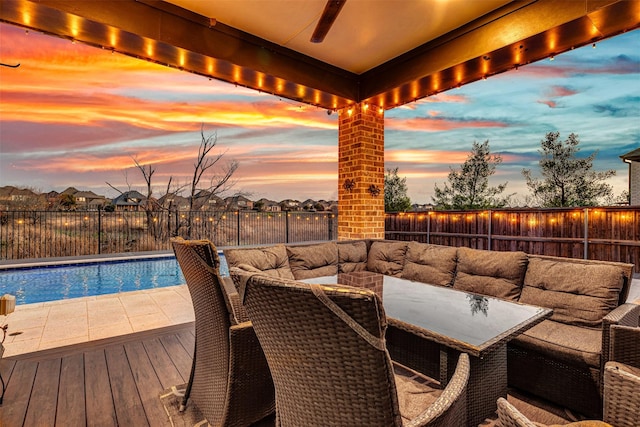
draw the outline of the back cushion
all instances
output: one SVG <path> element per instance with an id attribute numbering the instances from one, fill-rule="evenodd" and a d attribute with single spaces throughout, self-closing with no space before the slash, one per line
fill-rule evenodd
<path id="1" fill-rule="evenodd" d="M 245 264 L 255 268 L 270 276 L 281 277 L 290 279 L 294 279 L 290 266 L 286 250 L 284 245 L 277 245 L 269 247 L 240 249 L 228 249 L 224 250 L 224 254 L 229 267 L 237 267 L 242 264 Z"/>
<path id="2" fill-rule="evenodd" d="M 528 259 L 524 252 L 508 252 L 472 249 L 468 248 L 458 248 L 458 266 L 454 284 L 454 288 L 466 291 L 517 301 L 520 296 Z"/>
<path id="3" fill-rule="evenodd" d="M 339 272 L 345 273 L 366 270 L 367 262 L 367 244 L 363 241 L 356 241 L 352 242 L 348 241 L 340 241 L 337 243 L 338 253 L 338 264 Z"/>
<path id="4" fill-rule="evenodd" d="M 301 246 L 287 246 L 286 248 L 292 273 L 295 279 L 305 279 L 315 277 L 330 276 L 338 274 L 338 250 L 335 242 L 329 242 L 327 243 Z"/>
<path id="5" fill-rule="evenodd" d="M 562 258 L 552 259 L 538 258 L 531 256 L 529 261 L 520 302 L 554 309 L 551 319 L 560 322 L 580 326 L 600 326 L 602 319 L 606 315 L 618 305 L 619 295 L 625 279 L 625 273 L 621 267 L 612 265 L 600 264 Z"/>
<path id="6" fill-rule="evenodd" d="M 407 242 L 374 241 L 372 244 L 368 254 L 367 265 L 367 270 L 391 276 L 400 276 L 404 265 Z"/>
<path id="7" fill-rule="evenodd" d="M 404 267 L 401 275 L 405 279 L 443 286 L 452 286 L 456 268 L 457 248 L 416 242 L 413 241 L 408 243 Z"/>

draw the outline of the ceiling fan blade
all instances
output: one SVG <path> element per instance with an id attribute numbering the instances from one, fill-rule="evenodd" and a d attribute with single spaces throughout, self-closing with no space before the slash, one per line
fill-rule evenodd
<path id="1" fill-rule="evenodd" d="M 310 40 L 313 43 L 321 43 L 324 39 L 340 11 L 346 2 L 346 0 L 328 0 L 312 36 Z"/>

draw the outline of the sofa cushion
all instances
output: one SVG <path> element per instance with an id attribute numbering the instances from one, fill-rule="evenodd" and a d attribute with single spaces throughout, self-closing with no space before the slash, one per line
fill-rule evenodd
<path id="1" fill-rule="evenodd" d="M 268 247 L 239 249 L 224 249 L 225 258 L 229 267 L 237 267 L 242 264 L 245 264 L 255 268 L 270 276 L 281 277 L 290 279 L 294 279 L 289 263 L 287 252 L 284 245 L 277 245 Z"/>
<path id="2" fill-rule="evenodd" d="M 347 273 L 355 271 L 359 271 L 366 270 L 367 262 L 367 245 L 365 241 L 337 241 L 338 255 L 338 264 L 339 272 Z"/>
<path id="3" fill-rule="evenodd" d="M 524 286 L 520 302 L 554 309 L 551 319 L 556 321 L 574 325 L 593 326 L 600 326 L 603 317 L 618 306 L 619 297 L 626 275 L 620 266 L 597 263 L 590 263 L 583 260 L 573 260 L 569 258 L 542 258 L 531 256 L 524 281 Z"/>
<path id="4" fill-rule="evenodd" d="M 369 250 L 367 262 L 367 270 L 391 276 L 400 276 L 404 267 L 405 255 L 407 247 L 407 242 L 385 241 L 374 241 Z"/>
<path id="5" fill-rule="evenodd" d="M 443 286 L 452 286 L 456 268 L 457 252 L 457 248 L 453 247 L 428 244 L 412 241 L 408 243 L 404 267 L 402 271 L 402 278 L 410 280 Z"/>
<path id="6" fill-rule="evenodd" d="M 467 248 L 458 248 L 458 265 L 453 287 L 460 290 L 498 297 L 510 300 L 519 300 L 523 281 L 527 265 L 527 255 L 523 252 L 508 252 L 485 250 L 479 250 Z"/>
<path id="7" fill-rule="evenodd" d="M 564 324 L 547 319 L 541 322 L 513 339 L 509 344 L 537 352 L 554 360 L 559 360 L 573 366 L 587 366 L 593 368 L 600 369 L 600 358 L 602 342 L 602 330 L 598 328 L 590 328 Z"/>
<path id="8" fill-rule="evenodd" d="M 287 246 L 286 248 L 292 273 L 295 279 L 305 279 L 314 277 L 331 276 L 338 274 L 338 250 L 335 242 L 328 242 L 326 243 L 300 246 Z"/>

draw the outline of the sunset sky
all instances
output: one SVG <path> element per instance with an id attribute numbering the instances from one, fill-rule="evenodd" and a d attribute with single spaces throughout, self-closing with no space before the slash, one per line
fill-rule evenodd
<path id="1" fill-rule="evenodd" d="M 224 159 L 239 161 L 234 190 L 246 192 L 253 199 L 337 199 L 337 114 L 328 115 L 324 110 L 243 88 L 65 40 L 0 23 L 0 63 L 21 64 L 19 68 L 0 67 L 0 185 L 27 187 L 43 192 L 74 187 L 113 197 L 117 194 L 106 182 L 122 189 L 143 189 L 143 181 L 131 158 L 155 166 L 154 187 L 157 193 L 164 191 L 169 175 L 182 184 L 188 181 L 200 141 L 200 126 L 204 123 L 206 135 L 217 131 L 219 152 L 225 151 Z M 516 200 L 523 201 L 528 192 L 521 171 L 531 167 L 537 176 L 540 142 L 548 131 L 559 131 L 563 140 L 572 132 L 579 135 L 582 155 L 599 150 L 595 163 L 596 170 L 615 169 L 618 174 L 609 181 L 617 195 L 628 188 L 628 166 L 618 157 L 640 146 L 640 29 L 598 43 L 595 49 L 591 45 L 534 64 L 385 112 L 385 168 L 399 168 L 399 176 L 406 177 L 412 203 L 430 203 L 435 184 L 444 185 L 450 168 L 464 163 L 474 141 L 488 140 L 492 151 L 504 159 L 491 183 L 495 185 L 508 181 L 506 193 L 517 193 Z"/>

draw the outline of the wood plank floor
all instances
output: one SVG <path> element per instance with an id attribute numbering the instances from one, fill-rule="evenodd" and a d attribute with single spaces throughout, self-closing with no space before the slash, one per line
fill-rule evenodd
<path id="1" fill-rule="evenodd" d="M 0 427 L 38 426 L 170 426 L 169 422 L 158 396 L 161 391 L 171 386 L 186 383 L 189 377 L 195 337 L 193 323 L 156 330 L 18 356 L 0 360 L 0 369 L 7 385 L 4 401 L 0 409 Z"/>
<path id="2" fill-rule="evenodd" d="M 0 360 L 0 371 L 8 386 L 0 412 L 0 427 L 58 426 L 63 427 L 90 426 L 139 426 L 162 427 L 171 425 L 160 402 L 159 395 L 164 389 L 188 382 L 195 339 L 193 323 L 189 323 L 70 346 L 10 357 Z M 531 419 L 549 424 L 563 424 L 579 418 L 567 418 L 563 409 L 527 396 L 509 392 L 509 400 Z M 273 427 L 273 418 L 259 423 L 255 427 Z M 495 418 L 486 420 L 481 427 L 491 427 L 496 424 Z"/>

